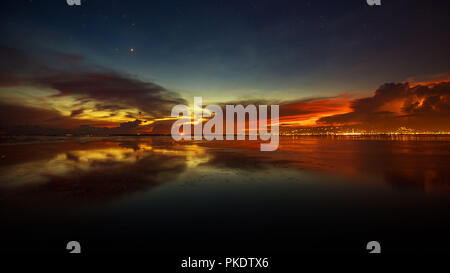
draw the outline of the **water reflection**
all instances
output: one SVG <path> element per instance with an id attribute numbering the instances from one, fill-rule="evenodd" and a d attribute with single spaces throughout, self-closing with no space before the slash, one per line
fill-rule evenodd
<path id="1" fill-rule="evenodd" d="M 3 143 L 0 147 L 0 194 L 3 202 L 31 203 L 35 202 L 41 204 L 104 201 L 113 200 L 131 193 L 147 190 L 164 183 L 168 183 L 181 179 L 193 181 L 208 172 L 208 178 L 214 182 L 215 177 L 223 177 L 225 170 L 227 178 L 237 182 L 267 174 L 274 184 L 286 174 L 291 181 L 303 182 L 306 172 L 321 175 L 326 184 L 330 177 L 341 177 L 349 183 L 376 183 L 391 185 L 392 190 L 414 189 L 433 194 L 442 194 L 447 195 L 450 191 L 450 171 L 448 167 L 450 160 L 450 140 L 445 138 L 423 139 L 383 139 L 311 137 L 291 138 L 281 138 L 279 151 L 273 152 L 259 152 L 259 143 L 243 141 L 235 142 L 197 142 L 175 143 L 168 137 L 128 138 L 127 137 L 101 139 L 79 138 L 70 138 L 53 142 L 51 138 L 25 143 Z"/>
<path id="2" fill-rule="evenodd" d="M 161 148 L 153 149 L 150 139 L 143 143 L 114 141 L 102 142 L 34 144 L 18 145 L 2 147 L 4 157 L 2 161 L 0 178 L 2 195 L 5 195 L 4 199 L 20 197 L 28 200 L 39 199 L 44 202 L 54 202 L 108 200 L 114 197 L 122 196 L 128 193 L 148 188 L 172 179 L 186 168 L 188 158 L 195 157 L 196 150 L 187 148 L 183 153 Z M 35 154 L 43 152 L 42 159 Z M 19 161 L 19 157 L 24 159 Z"/>

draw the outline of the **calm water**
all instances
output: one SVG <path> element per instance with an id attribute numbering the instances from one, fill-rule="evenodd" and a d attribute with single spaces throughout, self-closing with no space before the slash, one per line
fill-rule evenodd
<path id="1" fill-rule="evenodd" d="M 365 244 L 372 240 L 381 241 L 384 251 L 448 251 L 450 220 L 450 137 L 282 137 L 278 152 L 260 152 L 258 142 L 195 142 L 175 143 L 168 137 L 62 138 L 3 138 L 0 145 L 0 200 L 2 207 L 2 222 L 1 229 L 2 251 L 23 251 L 28 250 L 65 251 L 65 242 L 72 240 L 80 241 L 85 251 L 145 251 L 152 252 L 253 251 L 264 252 L 357 251 L 365 252 Z"/>

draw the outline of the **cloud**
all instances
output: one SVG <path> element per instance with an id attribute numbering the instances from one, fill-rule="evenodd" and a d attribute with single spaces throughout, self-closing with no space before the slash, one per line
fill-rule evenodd
<path id="1" fill-rule="evenodd" d="M 258 99 L 238 100 L 216 103 L 212 103 L 221 106 L 224 114 L 224 129 L 225 127 L 225 105 L 241 105 L 245 106 L 250 105 L 280 105 L 279 119 L 280 121 L 280 126 L 317 126 L 316 122 L 320 117 L 332 114 L 349 112 L 351 110 L 349 106 L 350 104 L 349 95 L 343 93 L 343 95 L 327 97 L 316 97 L 294 100 L 276 100 Z M 152 133 L 169 134 L 173 120 L 160 120 L 155 122 L 150 126 L 152 129 Z M 248 126 L 248 122 L 246 122 L 246 126 Z M 268 114 L 270 115 L 270 110 Z"/>
<path id="2" fill-rule="evenodd" d="M 350 102 L 350 95 L 342 94 L 342 95 L 326 97 L 315 97 L 293 100 L 273 100 L 257 99 L 245 100 L 231 101 L 224 103 L 216 103 L 224 109 L 227 104 L 232 105 L 236 105 L 240 104 L 244 106 L 252 104 L 253 105 L 279 105 L 280 107 L 279 118 L 281 125 L 288 126 L 316 126 L 316 120 L 323 116 L 347 112 L 351 111 L 349 106 Z"/>
<path id="3" fill-rule="evenodd" d="M 70 96 L 76 98 L 80 107 L 91 101 L 96 102 L 94 110 L 115 112 L 121 109 L 135 109 L 143 112 L 150 117 L 168 116 L 173 105 L 186 103 L 179 95 L 155 83 L 140 80 L 130 75 L 99 66 L 91 64 L 81 56 L 68 54 L 44 49 L 36 49 L 30 52 L 0 45 L 0 87 L 21 86 L 31 86 L 39 88 L 50 88 L 57 91 L 53 98 L 60 98 Z M 75 110 L 75 117 L 79 110 Z"/>
<path id="4" fill-rule="evenodd" d="M 142 125 L 142 120 L 137 120 L 123 123 L 107 122 L 100 120 L 93 120 L 77 119 L 76 116 L 82 113 L 83 109 L 73 110 L 70 116 L 63 116 L 59 111 L 48 109 L 19 105 L 11 104 L 0 102 L 0 131 L 8 132 L 9 134 L 30 135 L 62 135 L 68 133 L 78 135 L 100 135 L 123 134 L 130 134 L 151 132 L 153 125 Z"/>
<path id="5" fill-rule="evenodd" d="M 407 83 L 392 83 L 384 84 L 376 90 L 374 96 L 355 100 L 351 104 L 351 112 L 324 117 L 318 120 L 318 124 L 325 125 L 357 125 L 361 127 L 382 129 L 395 128 L 402 126 L 419 129 L 450 129 L 450 82 L 439 82 L 425 85 L 413 85 L 411 86 Z"/>
<path id="6" fill-rule="evenodd" d="M 2 103 L 0 101 L 0 127 L 4 128 L 6 127 L 22 125 L 31 124 L 35 125 L 38 124 L 45 125 L 52 121 L 56 121 L 65 118 L 59 114 L 59 112 L 53 110 L 36 108 L 24 106 Z"/>
<path id="7" fill-rule="evenodd" d="M 62 115 L 59 111 L 51 109 L 46 109 L 42 108 L 11 104 L 0 102 L 0 129 L 3 130 L 16 132 L 22 134 L 30 132 L 37 127 L 52 128 L 74 128 L 81 125 L 102 126 L 117 126 L 117 123 L 94 120 L 82 120 Z M 39 128 L 38 132 L 45 134 L 48 134 L 56 131 L 47 129 Z M 58 131 L 60 133 L 66 131 Z"/>
<path id="8" fill-rule="evenodd" d="M 350 111 L 349 104 L 348 95 L 339 95 L 341 96 L 312 98 L 285 102 L 280 106 L 280 122 L 285 125 L 289 124 L 296 125 L 308 125 L 313 126 L 316 124 L 316 120 L 323 116 L 331 115 L 339 113 L 344 113 Z"/>
<path id="9" fill-rule="evenodd" d="M 98 103 L 94 105 L 95 109 L 95 110 L 102 111 L 108 110 L 111 111 L 117 111 L 121 110 L 126 109 L 125 107 L 115 104 L 110 104 Z M 88 100 L 85 101 L 88 102 Z"/>
<path id="10" fill-rule="evenodd" d="M 160 133 L 169 133 L 173 120 L 164 120 L 170 113 L 173 106 L 177 104 L 188 104 L 180 95 L 152 82 L 146 82 L 129 75 L 90 63 L 82 56 L 68 54 L 40 48 L 30 52 L 0 45 L 0 87 L 23 86 L 31 86 L 37 88 L 49 88 L 57 92 L 50 99 L 54 99 L 70 97 L 73 102 L 69 109 L 70 114 L 64 114 L 46 105 L 37 105 L 33 107 L 2 102 L 0 126 L 3 130 L 9 126 L 34 125 L 62 128 L 71 128 L 89 124 L 91 128 L 83 127 L 83 132 L 97 131 L 91 126 L 118 127 L 110 132 L 123 132 L 130 133 L 134 131 Z M 280 105 L 280 126 L 316 126 L 349 125 L 366 128 L 381 129 L 397 128 L 402 126 L 420 129 L 450 129 L 450 83 L 448 73 L 437 75 L 446 79 L 435 76 L 425 80 L 413 80 L 413 84 L 403 83 L 388 83 L 379 87 L 371 97 L 352 100 L 347 94 L 330 97 L 317 97 L 295 100 L 278 100 L 254 99 L 216 103 L 222 106 L 229 104 Z M 126 123 L 110 122 L 111 118 L 118 120 L 135 120 Z M 154 124 L 148 124 L 142 120 L 153 120 Z M 102 114 L 94 118 L 95 111 Z M 105 133 L 109 130 L 101 128 L 101 133 Z"/>
<path id="11" fill-rule="evenodd" d="M 120 125 L 121 128 L 125 128 L 129 129 L 132 128 L 136 128 L 143 122 L 139 120 L 134 120 L 136 121 L 133 121 L 122 123 Z"/>
<path id="12" fill-rule="evenodd" d="M 100 109 L 114 111 L 124 107 L 135 108 L 144 112 L 152 117 L 159 117 L 168 115 L 173 105 L 184 103 L 184 100 L 174 93 L 156 84 L 142 81 L 110 71 L 101 71 L 97 72 L 87 71 L 76 73 L 58 73 L 60 74 L 35 79 L 35 83 L 49 87 L 59 91 L 58 97 L 74 95 L 85 96 L 96 101 L 108 102 L 108 104 L 102 104 Z"/>
<path id="13" fill-rule="evenodd" d="M 71 115 L 71 117 L 75 117 L 82 114 L 84 111 L 84 109 L 75 109 L 77 110 L 72 110 L 71 113 L 70 117 Z"/>
<path id="14" fill-rule="evenodd" d="M 441 83 L 450 81 L 450 72 L 445 72 L 443 73 L 434 74 L 430 75 L 426 75 L 421 77 L 411 77 L 406 80 L 412 87 L 419 85 L 429 85 Z"/>

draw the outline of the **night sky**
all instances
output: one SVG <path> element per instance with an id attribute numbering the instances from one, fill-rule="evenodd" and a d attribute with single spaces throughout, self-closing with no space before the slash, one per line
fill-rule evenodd
<path id="1" fill-rule="evenodd" d="M 68 6 L 66 1 L 15 0 L 2 3 L 1 18 L 0 69 L 0 130 L 7 131 L 15 126 L 32 125 L 61 128 L 73 128 L 82 125 L 115 127 L 120 124 L 152 131 L 157 123 L 163 123 L 170 115 L 171 106 L 179 103 L 192 104 L 194 96 L 202 96 L 205 103 L 258 102 L 281 104 L 280 120 L 285 126 L 373 125 L 384 127 L 403 126 L 438 129 L 450 123 L 450 51 L 450 1 L 382 1 L 382 6 L 370 6 L 363 0 L 341 1 L 216 1 L 82 1 L 81 6 Z"/>

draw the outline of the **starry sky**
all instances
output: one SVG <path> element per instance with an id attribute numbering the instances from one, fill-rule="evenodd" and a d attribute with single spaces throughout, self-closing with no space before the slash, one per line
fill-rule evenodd
<path id="1" fill-rule="evenodd" d="M 409 126 L 420 126 L 433 109 L 435 117 L 449 114 L 450 36 L 449 1 L 428 1 L 384 0 L 381 6 L 369 6 L 364 0 L 332 1 L 269 1 L 263 0 L 241 1 L 120 1 L 82 0 L 80 6 L 70 6 L 63 0 L 17 0 L 3 3 L 1 12 L 0 75 L 1 130 L 12 126 L 25 125 L 60 127 L 86 125 L 111 127 L 141 119 L 137 126 L 151 125 L 166 120 L 173 105 L 179 103 L 192 104 L 194 96 L 202 96 L 204 103 L 255 102 L 277 103 L 281 105 L 281 121 L 287 126 L 309 126 L 347 124 L 360 124 L 370 121 L 382 122 L 392 116 L 402 120 L 391 126 L 403 125 L 407 116 Z M 18 113 L 14 119 L 6 118 L 7 113 Z M 409 122 L 419 114 L 421 122 Z M 435 123 L 440 127 L 446 120 Z"/>

